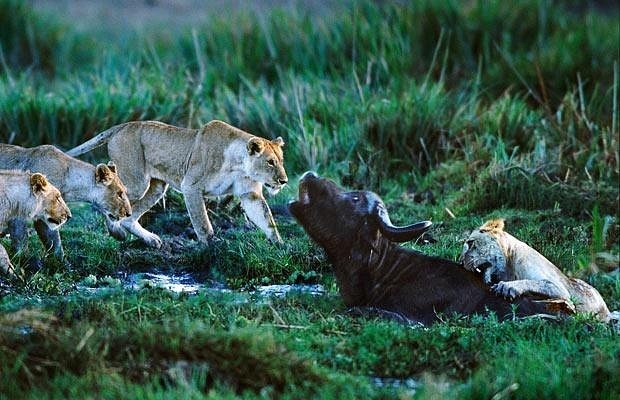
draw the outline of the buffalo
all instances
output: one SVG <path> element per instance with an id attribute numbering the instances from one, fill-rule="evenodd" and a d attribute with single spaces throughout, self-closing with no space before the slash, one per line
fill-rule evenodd
<path id="1" fill-rule="evenodd" d="M 523 297 L 510 301 L 491 292 L 479 274 L 465 270 L 460 264 L 443 258 L 430 256 L 402 247 L 397 244 L 415 239 L 431 226 L 431 222 L 425 221 L 402 227 L 393 226 L 385 206 L 379 195 L 368 191 L 357 191 L 345 192 L 334 183 L 311 172 L 307 172 L 299 181 L 299 199 L 289 203 L 289 211 L 315 242 L 323 248 L 333 268 L 341 296 L 348 307 L 358 311 L 362 310 L 410 323 L 431 324 L 444 316 L 482 314 L 493 312 L 501 320 L 527 315 L 544 314 L 563 309 L 561 302 L 542 302 L 533 298 Z"/>

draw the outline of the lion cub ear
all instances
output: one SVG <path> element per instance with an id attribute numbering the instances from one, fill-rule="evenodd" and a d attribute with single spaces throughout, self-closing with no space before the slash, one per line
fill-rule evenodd
<path id="1" fill-rule="evenodd" d="M 505 220 L 500 218 L 498 219 L 493 219 L 486 222 L 480 227 L 480 231 L 487 232 L 502 232 L 504 228 L 505 224 Z"/>
<path id="2" fill-rule="evenodd" d="M 263 152 L 264 148 L 264 144 L 262 139 L 257 137 L 253 137 L 248 141 L 247 146 L 248 151 L 249 155 L 261 154 Z"/>
<path id="3" fill-rule="evenodd" d="M 278 137 L 270 142 L 281 147 L 284 146 L 285 143 L 282 137 Z"/>
<path id="4" fill-rule="evenodd" d="M 102 184 L 106 186 L 110 185 L 112 182 L 114 177 L 114 173 L 107 165 L 103 164 L 98 164 L 96 168 L 95 175 L 96 182 Z"/>
<path id="5" fill-rule="evenodd" d="M 116 165 L 111 161 L 110 160 L 107 164 L 108 168 L 114 173 L 116 174 L 117 172 Z"/>
<path id="6" fill-rule="evenodd" d="M 40 194 L 44 191 L 48 184 L 48 182 L 45 176 L 39 173 L 33 173 L 30 177 L 30 183 L 32 191 L 35 195 L 39 195 Z"/>

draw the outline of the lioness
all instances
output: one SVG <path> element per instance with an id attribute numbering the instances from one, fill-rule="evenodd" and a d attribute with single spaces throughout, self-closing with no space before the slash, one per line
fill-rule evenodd
<path id="1" fill-rule="evenodd" d="M 64 201 L 58 189 L 48 182 L 43 174 L 17 171 L 0 170 L 0 235 L 6 234 L 8 222 L 14 218 L 30 220 L 35 219 L 43 221 L 49 229 L 56 230 L 71 217 L 71 213 Z M 14 268 L 9 259 L 4 248 L 0 245 L 0 270 L 14 276 Z"/>
<path id="2" fill-rule="evenodd" d="M 576 312 L 593 313 L 599 318 L 606 321 L 610 319 L 610 312 L 598 291 L 594 288 L 581 280 L 567 277 L 553 264 L 538 252 L 523 242 L 504 231 L 504 219 L 495 219 L 488 221 L 479 228 L 473 231 L 464 244 L 460 259 L 467 270 L 482 272 L 485 283 L 489 285 L 493 284 L 492 289 L 499 294 L 513 299 L 527 293 L 548 298 L 558 298 L 566 301 L 573 306 Z"/>
<path id="3" fill-rule="evenodd" d="M 160 247 L 162 242 L 159 237 L 143 228 L 137 220 L 163 197 L 169 185 L 183 193 L 187 209 L 198 240 L 205 243 L 214 232 L 207 214 L 204 197 L 231 194 L 241 197 L 241 205 L 252 222 L 264 231 L 270 240 L 281 242 L 272 214 L 262 194 L 263 185 L 274 195 L 288 182 L 283 163 L 282 138 L 269 140 L 252 135 L 218 120 L 213 120 L 200 129 L 181 128 L 154 121 L 136 121 L 114 126 L 68 152 L 72 156 L 80 155 L 107 143 L 109 157 L 117 167 L 120 177 L 127 186 L 133 212 L 131 217 L 123 219 L 111 229 L 111 233 L 120 239 L 126 236 L 124 229 L 143 239 L 151 247 Z"/>
<path id="4" fill-rule="evenodd" d="M 0 144 L 0 169 L 15 169 L 43 173 L 60 191 L 66 202 L 81 201 L 92 203 L 94 208 L 104 215 L 108 226 L 120 219 L 131 215 L 131 207 L 127 194 L 127 190 L 113 168 L 102 164 L 95 166 L 67 155 L 52 145 L 44 145 L 31 148 L 27 148 L 6 144 Z M 58 230 L 50 230 L 43 221 L 36 219 L 33 224 L 41 240 L 46 248 L 52 248 L 58 257 L 65 258 Z M 25 223 L 16 219 L 9 224 L 10 231 L 14 247 L 19 249 L 26 236 Z"/>

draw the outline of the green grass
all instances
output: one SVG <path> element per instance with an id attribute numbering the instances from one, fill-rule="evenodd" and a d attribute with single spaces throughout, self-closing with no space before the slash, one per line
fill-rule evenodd
<path id="1" fill-rule="evenodd" d="M 274 246 L 244 218 L 237 201 L 209 204 L 217 238 L 206 246 L 195 242 L 181 195 L 172 193 L 143 218 L 144 225 L 164 238 L 163 250 L 148 249 L 138 241 L 118 242 L 107 235 L 102 218 L 86 206 L 72 205 L 74 217 L 61 231 L 70 268 L 47 257 L 34 235 L 26 252 L 9 256 L 25 270 L 25 280 L 0 285 L 0 398 L 395 398 L 612 398 L 619 397 L 617 329 L 583 317 L 555 322 L 534 319 L 499 323 L 493 318 L 455 318 L 417 330 L 381 320 L 353 318 L 346 313 L 324 254 L 282 210 L 296 194 L 296 177 L 311 168 L 349 188 L 367 188 L 384 196 L 393 221 L 401 224 L 432 218 L 434 245 L 405 244 L 426 253 L 456 259 L 469 232 L 489 218 L 505 217 L 508 231 L 537 249 L 569 275 L 583 279 L 597 288 L 611 309 L 620 310 L 620 277 L 605 273 L 601 259 L 616 259 L 620 253 L 618 91 L 620 85 L 617 10 L 598 11 L 560 0 L 470 1 L 355 2 L 347 11 L 325 17 L 276 9 L 262 16 L 242 12 L 226 18 L 214 17 L 202 26 L 165 33 L 157 29 L 105 37 L 102 33 L 78 32 L 58 15 L 38 15 L 24 1 L 0 0 L 0 141 L 27 146 L 50 143 L 67 149 L 114 124 L 137 119 L 153 119 L 194 128 L 216 117 L 265 138 L 283 136 L 290 185 L 269 201 L 285 243 Z M 156 269 L 169 274 L 187 272 L 245 291 L 265 283 L 322 283 L 328 291 L 324 297 L 294 295 L 281 299 L 238 301 L 238 295 L 203 291 L 194 296 L 174 295 L 155 287 L 130 292 L 115 284 L 127 274 Z M 414 379 L 421 384 L 414 394 L 407 388 L 377 387 L 371 377 Z M 78 287 L 96 276 L 96 295 Z M 101 148 L 84 158 L 91 161 L 107 159 Z"/>

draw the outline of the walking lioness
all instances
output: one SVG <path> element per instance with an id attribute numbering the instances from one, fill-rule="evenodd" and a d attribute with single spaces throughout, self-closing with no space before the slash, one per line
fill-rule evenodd
<path id="1" fill-rule="evenodd" d="M 82 201 L 91 203 L 105 218 L 108 226 L 121 218 L 131 215 L 131 207 L 127 194 L 127 190 L 113 169 L 103 164 L 95 166 L 67 155 L 52 145 L 43 145 L 31 148 L 27 148 L 6 144 L 0 144 L 0 169 L 16 169 L 27 171 L 43 173 L 51 183 L 55 185 L 67 202 Z M 39 237 L 46 248 L 52 248 L 57 256 L 62 259 L 64 255 L 58 230 L 50 230 L 44 221 L 35 219 L 34 225 Z M 24 222 L 14 218 L 10 223 L 10 232 L 14 248 L 19 248 L 24 240 L 26 233 Z"/>
<path id="2" fill-rule="evenodd" d="M 241 205 L 251 221 L 264 231 L 270 240 L 281 242 L 272 214 L 262 194 L 263 185 L 274 195 L 289 181 L 283 165 L 283 138 L 269 140 L 252 135 L 223 122 L 215 120 L 198 129 L 181 128 L 154 121 L 136 121 L 114 126 L 66 153 L 75 157 L 107 143 L 109 157 L 116 166 L 120 177 L 127 187 L 133 211 L 132 216 L 111 227 L 111 233 L 120 239 L 126 235 L 124 229 L 141 238 L 151 247 L 160 247 L 162 242 L 159 237 L 143 228 L 137 220 L 163 197 L 169 185 L 183 194 L 191 221 L 199 241 L 206 242 L 214 232 L 207 214 L 204 197 L 231 194 L 241 197 Z"/>
<path id="3" fill-rule="evenodd" d="M 44 175 L 37 173 L 32 174 L 27 172 L 0 170 L 0 236 L 7 232 L 7 223 L 14 218 L 19 218 L 28 220 L 37 219 L 43 221 L 49 229 L 56 230 L 70 218 L 71 214 L 58 189 L 48 182 Z M 0 244 L 0 271 L 14 276 L 14 268 L 9 259 L 4 248 Z"/>
<path id="4" fill-rule="evenodd" d="M 504 231 L 504 219 L 489 220 L 479 228 L 473 231 L 465 243 L 461 256 L 461 261 L 466 269 L 482 273 L 485 283 L 492 286 L 494 291 L 509 298 L 513 299 L 524 294 L 536 295 L 548 298 L 563 299 L 573 306 L 576 312 L 592 313 L 602 320 L 606 321 L 610 319 L 610 312 L 598 291 L 594 288 L 581 280 L 567 277 L 553 264 L 538 252 L 526 244 Z"/>

